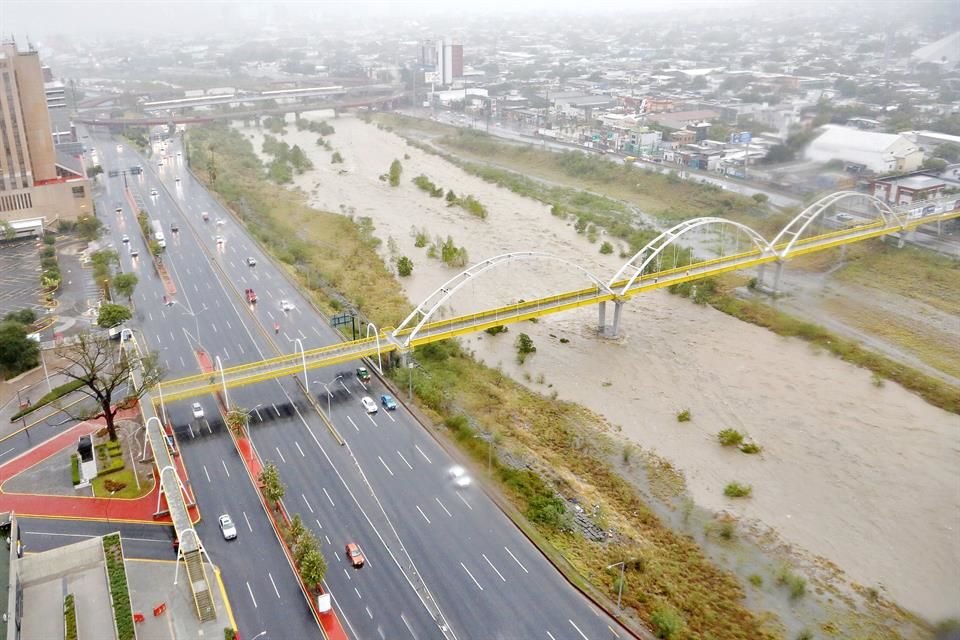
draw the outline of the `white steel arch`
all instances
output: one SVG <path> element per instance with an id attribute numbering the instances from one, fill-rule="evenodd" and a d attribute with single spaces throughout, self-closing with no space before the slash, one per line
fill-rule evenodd
<path id="1" fill-rule="evenodd" d="M 613 293 L 602 280 L 586 269 L 568 260 L 542 252 L 527 251 L 502 254 L 472 265 L 449 280 L 439 287 L 418 305 L 393 332 L 392 336 L 395 341 L 400 342 L 399 334 L 421 315 L 420 319 L 402 343 L 404 347 L 408 347 L 424 324 L 437 312 L 440 307 L 462 287 L 479 275 L 502 264 L 518 260 L 546 260 L 560 262 L 581 272 L 599 288 L 609 293 Z"/>
<path id="2" fill-rule="evenodd" d="M 786 242 L 786 246 L 778 253 L 781 259 L 787 258 L 794 245 L 806 229 L 817 217 L 822 215 L 827 209 L 843 199 L 854 197 L 866 198 L 875 207 L 887 226 L 894 223 L 902 229 L 905 224 L 897 213 L 884 201 L 872 195 L 853 191 L 842 191 L 833 193 L 824 197 L 810 205 L 803 210 L 780 231 L 770 244 L 774 248 Z"/>
<path id="3" fill-rule="evenodd" d="M 658 257 L 665 249 L 685 234 L 700 227 L 708 225 L 729 225 L 744 232 L 761 252 L 773 252 L 772 247 L 757 231 L 746 225 L 728 219 L 712 217 L 703 217 L 684 221 L 665 231 L 651 241 L 638 252 L 614 274 L 607 286 L 611 288 L 627 274 L 632 272 L 627 282 L 618 294 L 625 295 L 635 281 L 652 261 Z"/>

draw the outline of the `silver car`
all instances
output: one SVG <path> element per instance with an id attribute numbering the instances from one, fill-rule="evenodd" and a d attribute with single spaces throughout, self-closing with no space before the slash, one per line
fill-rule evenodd
<path id="1" fill-rule="evenodd" d="M 237 530 L 229 514 L 222 514 L 218 520 L 220 529 L 225 540 L 231 540 L 237 538 Z"/>

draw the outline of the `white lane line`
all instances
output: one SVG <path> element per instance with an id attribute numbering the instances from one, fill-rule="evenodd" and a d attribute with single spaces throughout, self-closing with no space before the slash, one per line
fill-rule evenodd
<path id="1" fill-rule="evenodd" d="M 170 331 L 171 342 L 175 342 L 175 337 L 173 331 Z"/>
<path id="2" fill-rule="evenodd" d="M 589 640 L 588 636 L 585 635 L 580 629 L 572 620 L 568 619 L 568 621 L 580 635 L 584 640 Z"/>
<path id="3" fill-rule="evenodd" d="M 156 339 L 158 344 L 162 344 L 161 338 L 160 338 L 159 334 L 157 334 Z"/>
<path id="4" fill-rule="evenodd" d="M 550 640 L 556 640 L 556 639 L 551 632 L 547 630 L 546 633 Z"/>
<path id="5" fill-rule="evenodd" d="M 378 460 L 379 459 L 381 463 L 391 476 L 394 476 L 394 473 L 390 469 L 382 458 L 382 457 L 378 456 Z"/>
<path id="6" fill-rule="evenodd" d="M 408 467 L 411 471 L 413 468 L 403 455 L 397 449 L 397 452 L 399 456 Z"/>
<path id="7" fill-rule="evenodd" d="M 611 626 L 608 623 L 607 627 L 615 637 L 619 638 L 621 637 L 619 633 Z"/>
<path id="8" fill-rule="evenodd" d="M 274 580 L 271 573 L 268 572 L 268 576 L 272 585 L 278 600 L 280 599 L 280 595 Z"/>
<path id="9" fill-rule="evenodd" d="M 282 453 L 279 449 L 279 447 L 275 447 L 275 449 L 280 457 L 282 462 L 285 464 L 286 462 L 285 458 Z"/>
<path id="10" fill-rule="evenodd" d="M 247 515 L 244 510 L 242 513 L 248 527 L 248 529 L 252 534 L 252 528 L 251 524 Z"/>
<path id="11" fill-rule="evenodd" d="M 358 598 L 362 600 L 362 597 L 359 591 L 355 586 L 354 588 L 356 595 L 357 593 Z"/>
<path id="12" fill-rule="evenodd" d="M 371 414 L 367 414 L 367 416 L 370 421 L 373 425 L 375 427 L 379 426 L 377 424 L 372 417 Z"/>
<path id="13" fill-rule="evenodd" d="M 193 286 L 195 290 L 195 292 L 199 293 L 199 289 L 196 283 L 194 283 Z"/>
<path id="14" fill-rule="evenodd" d="M 238 347 L 240 350 L 242 356 L 245 352 L 241 344 L 238 343 Z"/>
<path id="15" fill-rule="evenodd" d="M 297 332 L 303 340 L 307 340 L 307 336 L 298 328 Z"/>
<path id="16" fill-rule="evenodd" d="M 323 338 L 322 334 L 319 331 L 314 325 L 313 327 L 311 327 L 318 336 L 318 337 Z"/>
<path id="17" fill-rule="evenodd" d="M 224 355 L 225 353 L 224 360 L 229 359 L 229 353 L 226 346 L 224 346 Z"/>
<path id="18" fill-rule="evenodd" d="M 466 499 L 459 493 L 457 493 L 458 498 L 472 511 L 472 507 Z"/>
<path id="19" fill-rule="evenodd" d="M 331 504 L 331 506 L 335 506 L 334 502 L 325 487 L 324 486 L 323 491 Z"/>
<path id="20" fill-rule="evenodd" d="M 328 545 L 332 545 L 332 544 L 328 536 L 326 535 L 324 536 Z"/>
<path id="21" fill-rule="evenodd" d="M 214 333 L 218 333 L 218 331 L 216 327 L 215 323 L 211 323 L 211 327 L 213 328 L 214 332 Z"/>
<path id="22" fill-rule="evenodd" d="M 347 416 L 347 418 L 350 423 L 357 432 L 359 432 L 359 429 L 350 416 Z"/>
<path id="23" fill-rule="evenodd" d="M 435 497 L 436 502 L 440 505 L 444 512 L 450 517 L 452 517 L 452 515 L 447 509 L 443 503 L 442 503 L 438 497 Z"/>
<path id="24" fill-rule="evenodd" d="M 524 566 L 505 545 L 504 548 L 506 551 L 511 557 L 521 568 L 525 573 L 529 573 L 529 572 Z"/>
<path id="25" fill-rule="evenodd" d="M 14 450 L 17 447 L 11 447 L 5 451 L 1 453 L 0 452 L 0 457 L 1 457 Z"/>
<path id="26" fill-rule="evenodd" d="M 227 319 L 226 323 L 228 330 L 232 330 L 232 327 L 229 321 Z"/>
<path id="27" fill-rule="evenodd" d="M 406 619 L 403 613 L 401 613 L 400 616 L 401 619 L 404 624 L 413 638 L 416 639 L 417 637 L 416 633 L 414 632 L 409 623 Z"/>
<path id="28" fill-rule="evenodd" d="M 251 589 L 249 582 L 246 582 L 246 584 L 248 591 L 250 597 L 252 601 L 255 608 L 258 608 L 258 606 Z"/>
<path id="29" fill-rule="evenodd" d="M 385 414 L 392 422 L 396 423 L 396 421 L 393 417 L 391 412 L 390 411 L 386 411 Z"/>
<path id="30" fill-rule="evenodd" d="M 417 509 L 421 515 L 425 520 L 427 524 L 431 524 L 431 522 L 419 505 L 415 505 Z"/>
<path id="31" fill-rule="evenodd" d="M 302 457 L 305 457 L 305 455 L 302 449 L 297 441 L 295 441 L 295 445 L 297 449 Z"/>
<path id="32" fill-rule="evenodd" d="M 182 367 L 185 368 L 185 362 L 182 356 L 179 356 L 179 359 Z"/>
<path id="33" fill-rule="evenodd" d="M 344 390 L 346 390 L 349 395 L 352 395 L 352 392 L 350 390 L 341 380 L 340 383 Z"/>
<path id="34" fill-rule="evenodd" d="M 483 592 L 483 588 L 475 578 L 471 572 L 467 569 L 463 562 L 459 562 L 461 566 L 464 570 L 470 577 L 478 588 Z"/>
<path id="35" fill-rule="evenodd" d="M 432 464 L 432 462 L 428 456 L 422 451 L 418 445 L 414 445 L 417 450 L 422 456 L 429 464 Z"/>
<path id="36" fill-rule="evenodd" d="M 274 297 L 271 291 L 269 289 L 265 291 L 269 297 L 274 298 Z"/>
<path id="37" fill-rule="evenodd" d="M 226 464 L 225 463 L 225 462 L 222 458 L 221 460 L 222 464 L 225 471 L 228 477 L 230 477 L 230 474 Z"/>
<path id="38" fill-rule="evenodd" d="M 274 320 L 275 322 L 275 318 L 272 313 L 268 310 L 267 309 L 267 314 L 273 322 Z"/>
<path id="39" fill-rule="evenodd" d="M 271 405 L 275 412 L 277 417 L 279 418 L 280 417 L 280 413 L 275 403 L 271 403 Z"/>
<path id="40" fill-rule="evenodd" d="M 504 583 L 506 580 L 504 577 L 486 555 L 482 553 L 482 556 L 489 565 L 497 574 Z"/>
<path id="41" fill-rule="evenodd" d="M 345 567 L 343 570 L 348 580 L 350 580 L 352 579 L 347 569 Z"/>
<path id="42" fill-rule="evenodd" d="M 202 465 L 202 467 L 203 469 L 208 482 L 212 482 L 210 476 L 206 467 L 204 466 L 206 465 Z"/>
<path id="43" fill-rule="evenodd" d="M 323 529 L 322 525 L 319 520 L 320 519 L 315 519 L 315 523 L 316 522 L 319 529 Z"/>
<path id="44" fill-rule="evenodd" d="M 368 615 L 371 620 L 373 619 L 373 615 L 371 611 L 368 606 L 365 606 L 365 609 Z M 381 629 L 378 628 L 378 632 L 379 630 L 382 639 L 384 637 Z"/>
<path id="45" fill-rule="evenodd" d="M 301 496 L 306 505 L 312 514 L 313 512 L 314 514 L 314 509 L 313 509 L 305 495 L 301 492 Z"/>
<path id="46" fill-rule="evenodd" d="M 152 313 L 148 312 L 148 316 L 151 322 L 153 322 Z"/>

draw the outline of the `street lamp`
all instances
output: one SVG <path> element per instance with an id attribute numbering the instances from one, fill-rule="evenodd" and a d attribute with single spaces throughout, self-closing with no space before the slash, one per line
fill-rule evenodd
<path id="1" fill-rule="evenodd" d="M 625 565 L 629 560 L 625 560 L 607 566 L 606 569 L 609 570 L 616 566 L 620 566 L 620 579 L 618 587 L 618 600 L 617 602 L 618 610 L 622 611 L 622 607 L 621 605 L 623 585 L 625 580 L 624 575 Z"/>
<path id="2" fill-rule="evenodd" d="M 224 369 L 221 361 L 219 356 L 215 356 L 215 362 L 221 374 L 221 380 L 223 389 L 224 399 L 224 404 L 225 408 L 229 411 L 229 403 Z"/>
<path id="3" fill-rule="evenodd" d="M 266 635 L 267 631 L 265 630 L 259 633 L 251 638 L 251 640 L 256 640 Z"/>
<path id="4" fill-rule="evenodd" d="M 294 342 L 299 348 L 302 358 L 303 368 L 305 387 L 306 393 L 309 394 L 309 382 L 307 372 L 307 368 L 306 364 L 305 353 L 301 340 L 298 338 L 291 340 L 287 340 Z"/>
<path id="5" fill-rule="evenodd" d="M 328 409 L 327 414 L 330 419 L 332 424 L 331 407 L 331 400 L 332 394 L 329 390 L 328 385 L 336 382 L 342 379 L 343 375 L 342 374 L 335 377 L 335 378 L 326 383 L 319 381 L 314 381 L 315 384 L 321 384 L 325 389 L 327 393 L 328 405 Z"/>

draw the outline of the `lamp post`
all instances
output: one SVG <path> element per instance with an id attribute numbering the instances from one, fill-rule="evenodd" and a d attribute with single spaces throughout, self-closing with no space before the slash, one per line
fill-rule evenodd
<path id="1" fill-rule="evenodd" d="M 215 362 L 217 367 L 220 371 L 221 375 L 221 379 L 224 397 L 224 404 L 225 408 L 229 411 L 229 402 L 226 383 L 224 369 L 221 361 L 219 356 L 215 356 Z"/>
<path id="2" fill-rule="evenodd" d="M 618 610 L 622 611 L 622 605 L 621 607 L 623 585 L 625 580 L 624 575 L 626 560 L 606 566 L 606 569 L 609 570 L 614 567 L 619 566 L 620 568 L 620 579 L 618 587 L 618 598 L 617 602 Z"/>
<path id="3" fill-rule="evenodd" d="M 326 383 L 319 381 L 314 381 L 315 384 L 319 383 L 324 387 L 327 393 L 327 399 L 328 409 L 327 414 L 330 419 L 332 424 L 331 409 L 331 400 L 332 394 L 327 385 L 332 384 L 342 379 L 343 375 L 337 375 L 335 378 Z"/>
<path id="4" fill-rule="evenodd" d="M 307 369 L 304 348 L 300 339 L 296 338 L 290 341 L 294 342 L 299 348 L 301 355 L 303 367 L 304 380 L 306 393 L 309 394 L 309 381 L 307 373 Z"/>

